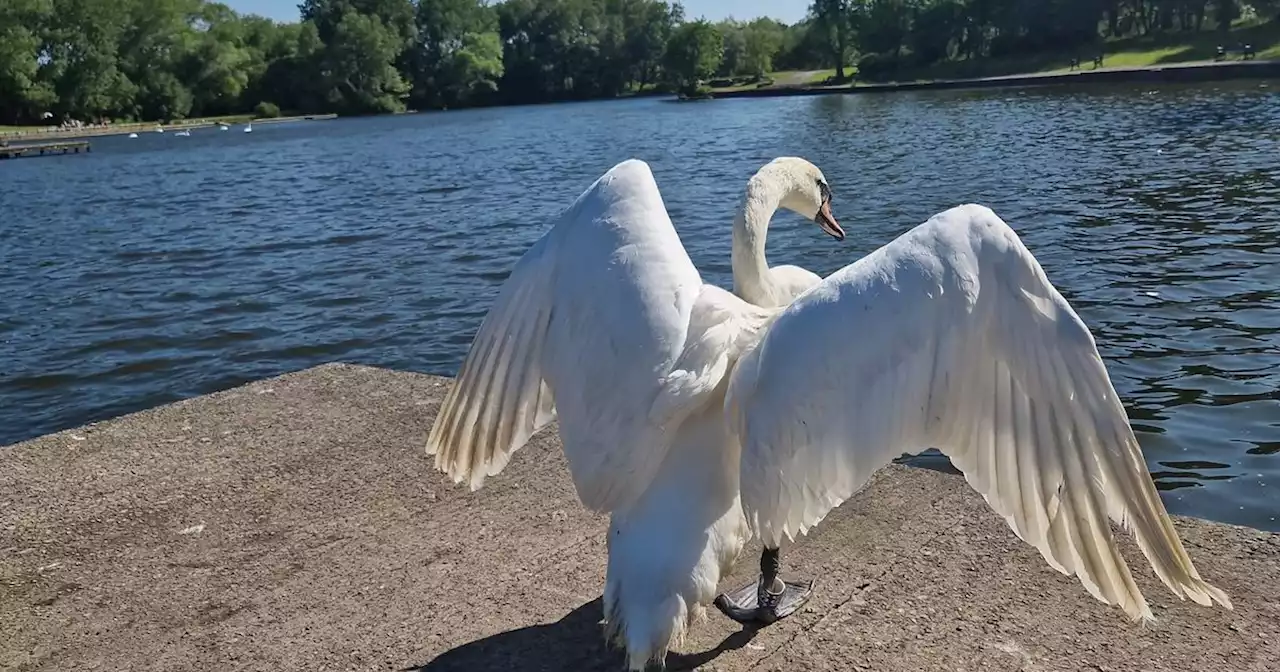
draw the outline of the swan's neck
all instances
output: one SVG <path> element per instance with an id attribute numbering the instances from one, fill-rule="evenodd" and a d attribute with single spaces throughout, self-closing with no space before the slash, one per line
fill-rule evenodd
<path id="1" fill-rule="evenodd" d="M 734 293 L 744 300 L 757 305 L 770 305 L 774 289 L 765 252 L 765 246 L 769 224 L 781 201 L 781 193 L 766 180 L 752 179 L 749 184 L 746 197 L 734 220 L 731 260 L 734 284 Z"/>

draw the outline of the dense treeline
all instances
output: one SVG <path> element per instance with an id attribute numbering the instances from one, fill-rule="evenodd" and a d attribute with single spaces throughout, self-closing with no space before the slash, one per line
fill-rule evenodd
<path id="1" fill-rule="evenodd" d="M 844 64 L 856 62 L 860 78 L 877 78 L 891 73 L 902 66 L 925 66 L 952 59 L 1013 58 L 1047 52 L 1087 54 L 1097 50 L 1095 44 L 1105 38 L 1117 38 L 1183 31 L 1228 30 L 1237 18 L 1276 19 L 1280 14 L 1280 0 L 1024 0 L 815 0 L 810 13 L 830 63 L 837 63 L 839 78 L 844 78 Z"/>
<path id="2" fill-rule="evenodd" d="M 46 118 L 163 120 L 238 113 L 321 112 L 358 113 L 607 97 L 658 87 L 690 89 L 715 76 L 757 79 L 774 70 L 841 68 L 858 62 L 861 76 L 872 77 L 904 64 L 924 65 L 944 59 L 1012 56 L 1037 51 L 1077 48 L 1110 36 L 1219 29 L 1247 12 L 1270 18 L 1280 12 L 1280 0 L 1021 0 L 815 0 L 807 20 L 789 26 L 770 19 L 712 22 L 687 20 L 679 3 L 659 0 L 427 0 L 302 0 L 299 22 L 281 24 L 256 16 L 243 16 L 218 3 L 201 0 L 0 0 L 0 123 L 33 123 Z"/>
<path id="3" fill-rule="evenodd" d="M 161 120 L 259 111 L 364 113 L 501 103 L 608 97 L 665 84 L 694 83 L 721 68 L 722 34 L 728 34 L 731 71 L 766 73 L 789 42 L 796 45 L 792 28 L 766 20 L 741 25 L 726 23 L 724 32 L 703 22 L 686 22 L 680 5 L 656 0 L 510 0 L 492 5 L 480 0 L 302 0 L 299 22 L 281 24 L 256 16 L 243 16 L 218 3 L 201 0 L 1 0 L 0 5 L 0 124 L 36 123 L 50 113 L 54 119 L 130 119 Z M 666 48 L 672 41 L 690 46 L 683 52 Z"/>

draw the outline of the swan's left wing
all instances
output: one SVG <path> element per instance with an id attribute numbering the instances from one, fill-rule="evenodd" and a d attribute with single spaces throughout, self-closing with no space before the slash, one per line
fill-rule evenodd
<path id="1" fill-rule="evenodd" d="M 539 429 L 557 417 L 563 446 L 580 499 L 592 510 L 609 511 L 627 507 L 643 493 L 667 454 L 669 432 L 719 384 L 729 367 L 724 351 L 753 322 L 733 319 L 740 311 L 721 293 L 707 291 L 673 227 L 649 167 L 633 159 L 614 166 L 556 218 L 555 225 L 521 257 L 483 321 L 452 388 L 443 401 L 427 442 L 427 453 L 436 455 L 436 467 L 475 490 L 505 467 L 512 455 Z"/>
<path id="2" fill-rule="evenodd" d="M 1122 607 L 1131 617 L 1151 619 L 1151 613 L 1116 546 L 1107 517 L 1130 528 L 1158 575 L 1175 593 L 1202 604 L 1229 603 L 1225 594 L 1201 580 L 1169 520 L 1089 331 L 1010 228 L 986 207 L 969 205 L 946 211 L 828 278 L 786 308 L 733 373 L 726 405 L 729 426 L 742 442 L 741 499 L 754 530 L 771 546 L 804 532 L 865 484 L 873 472 L 899 455 L 936 447 L 945 452 L 1012 529 L 1060 572 L 1076 575 L 1094 597 Z"/>

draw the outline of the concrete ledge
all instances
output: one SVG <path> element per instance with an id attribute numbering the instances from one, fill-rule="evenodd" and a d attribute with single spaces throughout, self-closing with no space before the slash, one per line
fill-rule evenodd
<path id="1" fill-rule="evenodd" d="M 585 513 L 576 500 L 554 432 L 540 436 L 477 494 L 453 485 L 434 472 L 421 447 L 448 379 L 345 365 L 328 365 L 0 449 L 0 670 L 621 670 L 621 657 L 601 646 L 598 625 L 604 566 L 604 518 Z M 1125 551 L 1160 621 L 1152 630 L 1133 626 L 1027 549 L 958 477 L 895 465 L 785 555 L 790 573 L 820 577 L 817 595 L 804 612 L 748 638 L 714 611 L 668 663 L 675 670 L 1032 670 L 1264 672 L 1280 666 L 1280 535 L 1186 519 L 1176 521 L 1202 573 L 1234 598 L 1235 612 L 1181 603 L 1157 582 L 1131 543 Z M 751 579 L 754 562 L 747 556 L 728 585 Z"/>

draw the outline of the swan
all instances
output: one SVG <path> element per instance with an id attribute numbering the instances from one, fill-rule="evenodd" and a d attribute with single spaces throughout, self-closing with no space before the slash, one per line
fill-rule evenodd
<path id="1" fill-rule="evenodd" d="M 604 609 L 605 637 L 625 648 L 630 671 L 661 661 L 710 602 L 740 623 L 768 624 L 795 612 L 812 594 L 813 582 L 781 580 L 780 544 L 807 532 L 896 456 L 934 446 L 944 450 L 995 511 L 1055 569 L 1076 576 L 1091 594 L 1136 619 L 1152 616 L 1116 547 L 1107 517 L 1123 521 L 1164 583 L 1179 597 L 1231 607 L 1226 594 L 1201 579 L 1171 525 L 1090 333 L 1010 227 L 987 208 L 968 204 L 940 213 L 871 254 L 822 280 L 786 307 L 762 307 L 702 281 L 674 230 L 651 172 L 645 163 L 631 159 L 612 168 L 589 187 L 518 261 L 482 324 L 429 432 L 426 448 L 437 468 L 475 491 L 539 430 L 558 417 L 564 450 L 579 499 L 591 510 L 610 513 Z M 716 587 L 753 533 L 762 539 L 761 576 L 750 585 L 716 596 Z M 815 182 L 812 208 L 823 200 Z"/>
<path id="2" fill-rule="evenodd" d="M 838 240 L 843 240 L 846 235 L 830 211 L 831 190 L 825 178 L 813 163 L 797 157 L 779 157 L 766 164 L 749 180 L 746 193 L 734 219 L 731 255 L 735 294 L 748 302 L 765 307 L 783 306 L 822 279 L 817 274 L 794 265 L 769 267 L 765 257 L 765 242 L 770 221 L 777 208 L 783 207 L 813 218 L 822 230 Z M 812 208 L 806 196 L 811 181 L 816 181 L 820 192 L 821 204 L 816 214 L 808 215 Z"/>
<path id="3" fill-rule="evenodd" d="M 243 132 L 246 133 L 250 133 L 253 131 L 251 122 L 244 127 Z"/>

